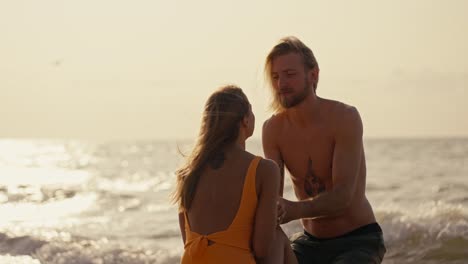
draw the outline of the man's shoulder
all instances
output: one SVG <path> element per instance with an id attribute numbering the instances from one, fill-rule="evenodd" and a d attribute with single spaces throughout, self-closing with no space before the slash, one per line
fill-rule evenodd
<path id="1" fill-rule="evenodd" d="M 333 126 L 337 132 L 341 131 L 344 132 L 348 129 L 353 128 L 362 129 L 362 122 L 359 111 L 355 106 L 339 101 L 326 99 L 326 103 L 328 107 L 330 115 Z"/>
<path id="2" fill-rule="evenodd" d="M 354 119 L 359 116 L 359 113 L 356 107 L 352 105 L 339 101 L 327 99 L 323 99 L 329 110 L 328 110 L 331 115 L 335 121 L 341 122 L 350 119 Z"/>

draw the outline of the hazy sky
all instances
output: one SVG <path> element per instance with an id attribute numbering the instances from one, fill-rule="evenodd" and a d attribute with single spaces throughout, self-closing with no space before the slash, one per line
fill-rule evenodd
<path id="1" fill-rule="evenodd" d="M 269 93 L 263 81 L 263 64 L 265 56 L 281 37 L 293 34 L 305 42 L 315 53 L 321 68 L 318 96 L 344 101 L 358 108 L 364 121 L 365 137 L 409 137 L 468 136 L 468 20 L 468 1 L 393 0 L 389 1 L 362 0 L 357 1 L 219 1 L 41 0 L 0 0 L 0 137 L 122 139 L 193 138 L 198 132 L 202 108 L 209 94 L 221 85 L 233 83 L 242 87 L 250 99 L 257 117 L 255 137 L 259 138 L 263 121 L 272 114 L 268 111 Z"/>

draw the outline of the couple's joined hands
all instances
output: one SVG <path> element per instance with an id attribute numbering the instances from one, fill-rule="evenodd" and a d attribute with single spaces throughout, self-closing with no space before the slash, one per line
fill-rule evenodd
<path id="1" fill-rule="evenodd" d="M 287 223 L 293 220 L 295 220 L 292 215 L 293 204 L 294 203 L 290 201 L 283 198 L 284 197 L 279 197 L 278 201 L 277 202 L 277 224 L 279 225 Z"/>

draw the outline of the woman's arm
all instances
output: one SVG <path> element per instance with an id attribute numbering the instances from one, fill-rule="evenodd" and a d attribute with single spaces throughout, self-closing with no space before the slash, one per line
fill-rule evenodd
<path id="1" fill-rule="evenodd" d="M 256 180 L 260 186 L 260 190 L 257 195 L 258 199 L 257 207 L 255 219 L 252 246 L 256 258 L 263 258 L 267 256 L 275 238 L 275 232 L 277 225 L 277 203 L 280 185 L 280 174 L 279 169 L 276 163 L 270 160 L 261 160 L 257 169 Z"/>

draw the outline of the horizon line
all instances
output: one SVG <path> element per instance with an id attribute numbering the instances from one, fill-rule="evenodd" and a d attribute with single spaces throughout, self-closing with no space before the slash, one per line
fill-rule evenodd
<path id="1" fill-rule="evenodd" d="M 88 137 L 24 137 L 20 136 L 14 137 L 0 137 L 0 141 L 69 141 L 79 141 L 102 142 L 149 142 L 154 141 L 159 142 L 163 141 L 184 142 L 195 141 L 197 137 L 153 137 L 155 138 L 147 137 L 137 137 L 133 138 L 127 137 L 106 138 L 98 137 L 94 138 Z M 468 135 L 432 135 L 420 136 L 408 135 L 404 136 L 398 135 L 396 136 L 364 136 L 362 140 L 430 140 L 453 139 L 468 139 Z M 261 141 L 261 137 L 255 136 L 250 137 L 247 141 Z"/>

